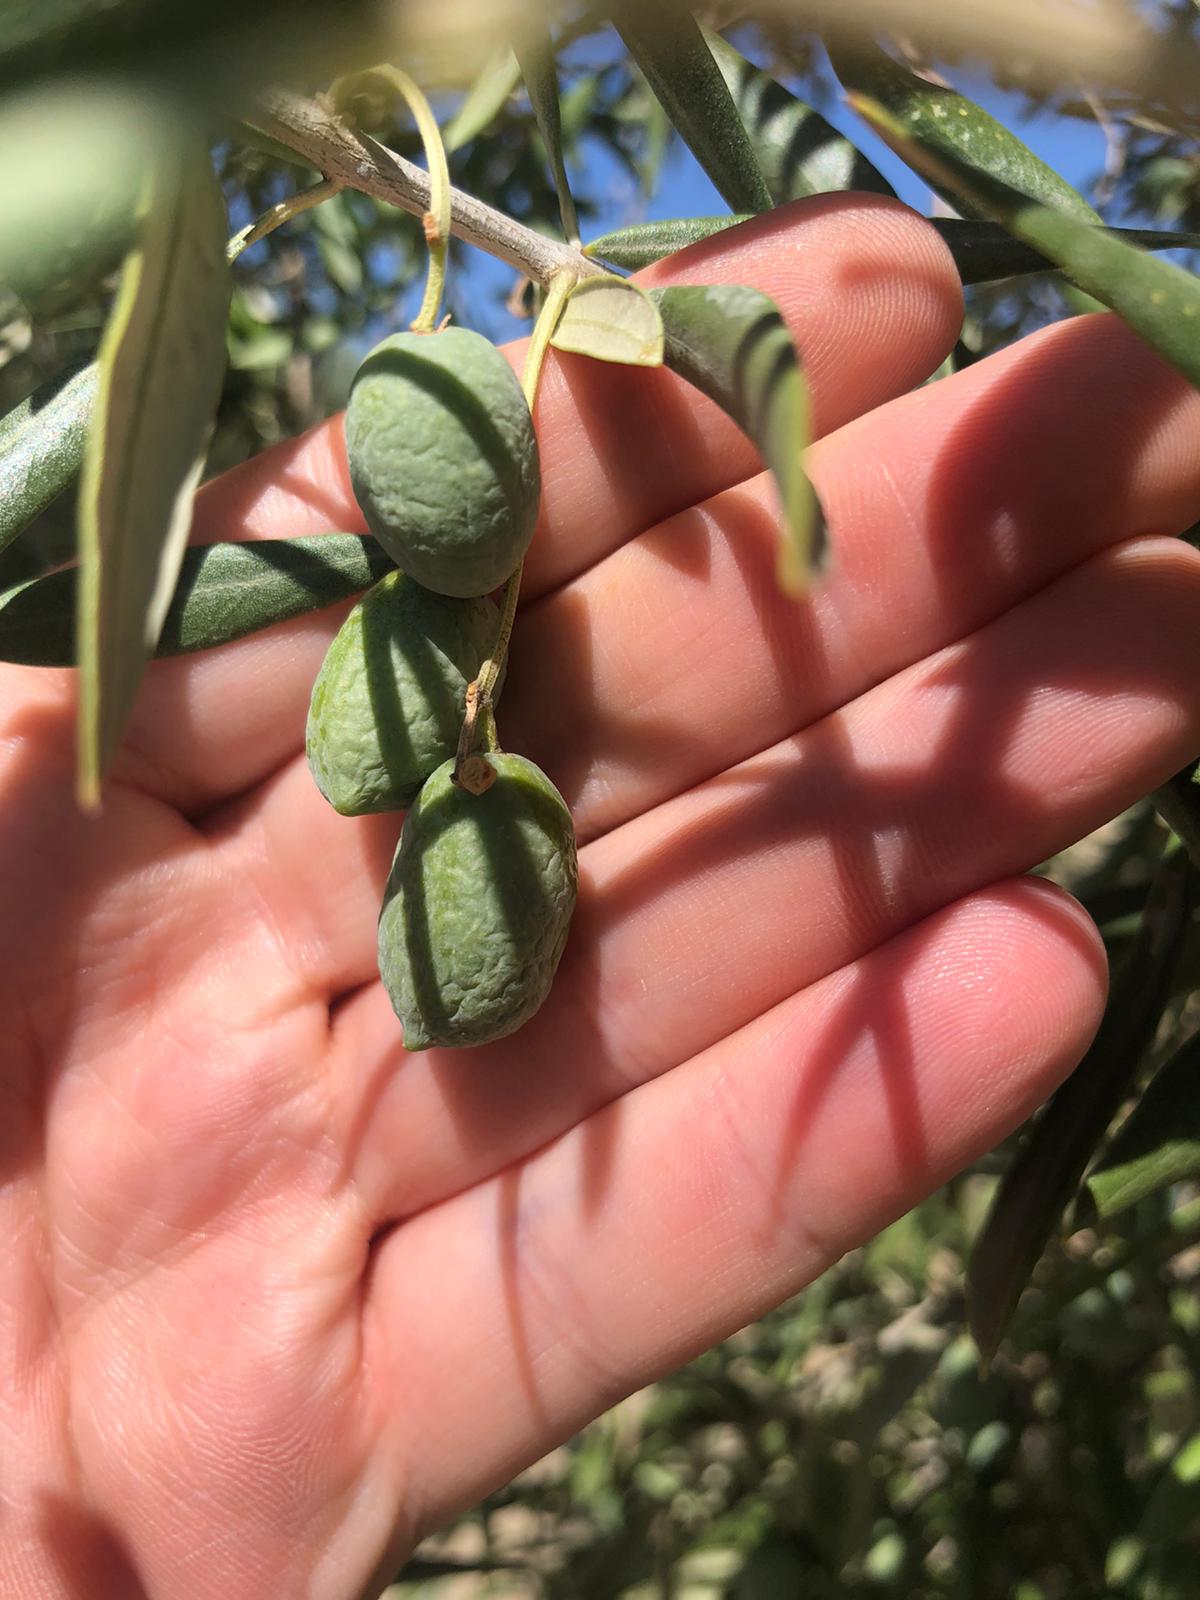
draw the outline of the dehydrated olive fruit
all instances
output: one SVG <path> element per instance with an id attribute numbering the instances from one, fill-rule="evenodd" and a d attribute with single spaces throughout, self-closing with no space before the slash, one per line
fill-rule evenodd
<path id="1" fill-rule="evenodd" d="M 566 941 L 577 890 L 576 845 L 569 810 L 555 787 L 537 766 L 521 756 L 503 753 L 470 758 L 494 776 L 482 794 L 452 783 L 453 760 L 437 769 L 422 789 L 406 819 L 386 889 L 379 924 L 379 969 L 410 1049 L 483 1044 L 512 1033 L 535 1013 L 547 996 Z"/>
<path id="2" fill-rule="evenodd" d="M 430 773 L 454 752 L 462 719 L 465 691 L 495 642 L 499 609 L 489 599 L 456 599 L 431 592 L 400 571 L 392 571 L 371 588 L 355 606 L 332 641 L 312 690 L 305 747 L 317 786 L 339 813 L 353 815 L 403 809 L 410 805 Z"/>
<path id="3" fill-rule="evenodd" d="M 430 589 L 458 597 L 482 595 L 500 586 L 518 566 L 532 537 L 540 496 L 540 469 L 531 416 L 519 383 L 506 359 L 490 341 L 467 329 L 451 327 L 434 334 L 396 333 L 366 356 L 354 380 L 345 420 L 348 460 L 354 490 L 371 531 L 403 570 Z"/>

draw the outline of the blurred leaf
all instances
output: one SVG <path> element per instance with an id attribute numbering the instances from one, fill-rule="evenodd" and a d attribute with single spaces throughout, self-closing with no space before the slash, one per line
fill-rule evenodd
<path id="1" fill-rule="evenodd" d="M 1087 1178 L 1086 1187 L 1096 1214 L 1106 1220 L 1165 1186 L 1200 1176 L 1200 1034 L 1196 1034 L 1157 1072 L 1140 1101 Z"/>
<path id="2" fill-rule="evenodd" d="M 99 391 L 83 464 L 79 506 L 81 571 L 78 619 L 80 690 L 78 786 L 81 804 L 97 806 L 102 774 L 117 746 L 173 591 L 188 531 L 192 498 L 218 399 L 226 358 L 225 333 L 230 288 L 225 256 L 226 215 L 205 145 L 185 131 L 165 125 L 155 145 L 138 242 L 127 259 L 99 354 Z"/>
<path id="3" fill-rule="evenodd" d="M 443 130 L 443 143 L 448 154 L 475 140 L 488 127 L 504 108 L 520 80 L 521 68 L 511 48 L 507 44 L 498 50 L 483 68 L 465 99 Z"/>
<path id="4" fill-rule="evenodd" d="M 163 112 L 159 103 L 126 87 L 74 83 L 68 86 L 43 86 L 0 103 L 0 145 L 6 153 L 0 181 L 0 285 L 18 297 L 36 315 L 53 315 L 93 293 L 104 277 L 116 270 L 135 233 L 138 188 L 143 168 L 143 153 Z"/>
<path id="5" fill-rule="evenodd" d="M 1159 868 L 1137 938 L 1112 990 L 1102 1023 L 1082 1062 L 1049 1101 L 999 1185 L 983 1227 L 971 1253 L 967 1277 L 968 1318 L 975 1342 L 985 1361 L 993 1355 L 1030 1274 L 1072 1196 L 1088 1162 L 1112 1120 L 1158 1024 L 1174 961 L 1186 932 L 1194 880 L 1186 853 L 1173 848 Z"/>
<path id="6" fill-rule="evenodd" d="M 573 289 L 550 341 L 556 349 L 612 362 L 650 367 L 663 364 L 663 324 L 658 307 L 646 294 L 630 282 L 612 277 L 582 279 Z"/>
<path id="7" fill-rule="evenodd" d="M 98 375 L 95 363 L 68 369 L 40 387 L 0 421 L 0 550 L 16 538 L 74 477 L 82 461 L 89 419 L 94 402 Z"/>
<path id="8" fill-rule="evenodd" d="M 612 0 L 611 13 L 616 28 L 671 121 L 732 210 L 758 212 L 772 208 L 771 195 L 749 139 L 720 70 L 690 10 L 679 0 Z"/>
<path id="9" fill-rule="evenodd" d="M 944 153 L 933 153 L 910 137 L 905 127 L 879 103 L 856 98 L 856 110 L 917 169 L 972 198 L 978 208 L 989 211 L 1015 235 L 1067 272 L 1078 286 L 1114 310 L 1196 386 L 1200 386 L 1200 282 L 1190 274 L 1106 234 L 1103 229 L 1029 199 L 980 170 Z"/>
<path id="10" fill-rule="evenodd" d="M 554 48 L 548 25 L 543 17 L 532 13 L 525 21 L 514 43 L 514 49 L 544 144 L 558 201 L 564 237 L 571 243 L 579 242 L 579 225 L 563 158 L 562 127 Z"/>
<path id="11" fill-rule="evenodd" d="M 1147 1503 L 1136 1532 L 1142 1543 L 1152 1548 L 1174 1542 L 1184 1543 L 1194 1553 L 1195 1544 L 1200 1535 L 1200 1434 L 1194 1434 L 1182 1443 L 1161 1475 Z"/>
<path id="12" fill-rule="evenodd" d="M 627 270 L 637 270 L 748 219 L 751 214 L 742 213 L 722 216 L 671 219 L 635 224 L 610 232 L 584 246 L 584 254 Z"/>
<path id="13" fill-rule="evenodd" d="M 780 585 L 790 594 L 801 593 L 825 556 L 825 528 L 820 506 L 801 462 L 809 439 L 809 400 L 803 369 L 788 329 L 773 301 L 754 288 L 726 285 L 705 287 L 680 286 L 650 292 L 661 311 L 665 333 L 664 362 L 725 410 L 755 443 L 779 490 L 785 519 L 778 563 Z"/>
<path id="14" fill-rule="evenodd" d="M 742 55 L 720 35 L 705 28 L 704 34 L 750 137 L 759 164 L 776 205 L 817 193 L 852 190 L 895 196 L 891 184 L 851 142 L 815 110 Z"/>
<path id="15" fill-rule="evenodd" d="M 914 146 L 989 176 L 1000 185 L 1084 220 L 1098 223 L 1101 219 L 1082 196 L 1003 125 L 978 105 L 951 89 L 936 85 L 902 68 L 877 47 L 868 44 L 842 45 L 832 42 L 829 56 L 855 110 L 858 97 L 876 100 L 903 131 L 903 149 L 884 133 L 885 141 L 911 166 L 908 151 Z M 989 206 L 981 205 L 946 176 L 933 173 L 925 162 L 914 167 L 956 209 L 982 218 L 992 214 Z"/>
<path id="16" fill-rule="evenodd" d="M 159 658 L 213 648 L 275 624 L 336 603 L 368 588 L 394 565 L 372 537 L 332 533 L 317 537 L 194 546 L 187 548 L 154 653 Z M 74 666 L 78 568 L 67 568 L 32 580 L 0 595 L 0 660 L 43 666 Z"/>
<path id="17" fill-rule="evenodd" d="M 225 104 L 260 84 L 318 68 L 327 80 L 350 63 L 365 64 L 374 59 L 387 40 L 387 10 L 375 0 L 345 0 L 333 7 L 325 0 L 213 0 L 136 0 L 15 0 L 0 11 L 0 92 L 23 86 L 44 75 L 114 75 L 146 78 Z"/>
<path id="18" fill-rule="evenodd" d="M 1025 274 L 1054 270 L 1054 263 L 1027 244 L 1013 237 L 1008 228 L 996 221 L 935 217 L 926 219 L 947 245 L 964 285 L 994 281 Z M 751 218 L 748 214 L 662 219 L 619 228 L 587 243 L 583 253 L 633 272 L 691 245 L 698 243 Z M 1160 230 L 1105 229 L 1109 236 L 1146 249 L 1200 248 L 1200 233 L 1183 233 Z"/>

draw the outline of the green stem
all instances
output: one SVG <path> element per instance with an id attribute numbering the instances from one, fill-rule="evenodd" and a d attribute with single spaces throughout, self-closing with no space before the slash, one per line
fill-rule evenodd
<path id="1" fill-rule="evenodd" d="M 429 206 L 422 219 L 429 256 L 429 267 L 421 306 L 410 326 L 414 332 L 429 333 L 435 330 L 445 284 L 447 256 L 451 227 L 451 188 L 445 147 L 437 120 L 422 90 L 408 74 L 388 63 L 371 68 L 371 75 L 383 77 L 402 97 L 415 121 L 424 150 L 430 183 Z"/>
<path id="2" fill-rule="evenodd" d="M 276 205 L 229 240 L 226 253 L 227 261 L 231 263 L 247 249 L 288 221 L 339 193 L 343 186 L 339 179 L 325 179 L 299 192 Z"/>
<path id="3" fill-rule="evenodd" d="M 493 697 L 505 662 L 515 619 L 523 570 L 523 561 L 508 579 L 503 592 L 497 638 L 489 657 L 483 664 L 477 677 L 467 690 L 465 715 L 456 756 L 455 781 L 459 777 L 464 762 L 473 750 L 479 718 L 484 718 L 485 735 L 490 720 L 494 743 L 488 742 L 489 751 L 501 749 L 494 730 Z M 577 281 L 575 273 L 564 271 L 551 279 L 528 346 L 520 382 L 532 415 L 547 351 L 562 311 Z"/>

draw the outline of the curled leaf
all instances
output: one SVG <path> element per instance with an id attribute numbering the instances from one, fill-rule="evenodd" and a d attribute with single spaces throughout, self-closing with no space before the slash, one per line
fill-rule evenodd
<path id="1" fill-rule="evenodd" d="M 788 594 L 801 593 L 826 554 L 826 531 L 820 505 L 803 466 L 803 453 L 809 441 L 809 406 L 807 384 L 793 340 L 773 300 L 752 287 L 722 285 L 702 287 L 682 286 L 650 291 L 661 312 L 665 334 L 664 355 L 666 364 L 724 409 L 752 439 L 774 477 L 780 493 L 784 523 L 778 563 L 780 584 Z"/>
<path id="2" fill-rule="evenodd" d="M 556 349 L 617 363 L 651 367 L 663 364 L 663 322 L 657 305 L 642 290 L 628 280 L 607 276 L 582 279 L 572 290 L 550 340 Z"/>

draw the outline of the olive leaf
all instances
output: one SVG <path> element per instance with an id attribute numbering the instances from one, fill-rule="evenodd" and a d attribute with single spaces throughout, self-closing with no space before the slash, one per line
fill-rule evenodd
<path id="1" fill-rule="evenodd" d="M 1171 971 L 1188 926 L 1194 879 L 1186 853 L 1174 848 L 1162 861 L 1136 938 L 1115 983 L 1098 1033 L 1080 1064 L 1050 1100 L 997 1189 L 967 1268 L 967 1306 L 970 1329 L 985 1361 L 994 1354 L 1016 1303 L 1092 1156 L 1117 1111 L 1145 1051 L 1153 1039 L 1169 987 Z"/>
<path id="2" fill-rule="evenodd" d="M 606 234 L 584 246 L 583 254 L 626 270 L 636 271 L 692 245 L 703 241 L 750 218 L 750 213 L 735 213 L 720 216 L 667 219 L 629 225 Z"/>
<path id="3" fill-rule="evenodd" d="M 504 107 L 521 78 L 521 68 L 511 47 L 506 42 L 484 65 L 463 102 L 443 129 L 443 143 L 448 154 L 470 143 L 487 128 Z"/>
<path id="4" fill-rule="evenodd" d="M 809 399 L 803 369 L 790 334 L 773 300 L 751 287 L 721 285 L 701 287 L 679 286 L 650 292 L 664 321 L 664 363 L 724 409 L 754 442 L 779 487 L 784 523 L 778 562 L 779 582 L 787 593 L 801 593 L 825 557 L 826 532 L 820 505 L 801 462 L 809 439 Z"/>
<path id="5" fill-rule="evenodd" d="M 16 538 L 75 476 L 83 456 L 88 422 L 96 391 L 98 375 L 95 363 L 68 369 L 41 386 L 0 421 L 0 550 Z"/>
<path id="6" fill-rule="evenodd" d="M 901 67 L 876 46 L 867 43 L 839 44 L 830 42 L 829 56 L 855 110 L 861 97 L 876 102 L 888 112 L 889 123 L 904 130 L 904 149 L 884 134 L 885 140 L 901 159 L 914 166 L 906 151 L 916 148 L 959 164 L 964 168 L 989 174 L 996 182 L 1016 192 L 1084 220 L 1098 223 L 1101 219 L 1080 193 L 1029 149 L 1016 135 L 975 103 L 950 88 L 935 84 Z M 990 210 L 944 173 L 934 172 L 926 161 L 914 167 L 955 209 L 977 217 L 990 216 Z M 877 133 L 882 130 L 868 118 Z"/>
<path id="7" fill-rule="evenodd" d="M 99 354 L 99 389 L 83 462 L 79 504 L 80 574 L 78 605 L 80 700 L 78 753 L 80 802 L 93 808 L 98 803 L 100 782 L 135 698 L 145 659 L 154 647 L 182 559 L 194 493 L 224 374 L 229 281 L 225 255 L 226 217 L 206 146 L 187 128 L 163 126 L 147 178 L 139 238 L 126 260 Z"/>
<path id="8" fill-rule="evenodd" d="M 159 658 L 214 648 L 275 624 L 334 604 L 370 587 L 395 565 L 372 537 L 349 534 L 332 534 L 315 537 L 195 546 L 187 549 L 153 654 Z M 31 580 L 0 594 L 0 660 L 40 666 L 75 665 L 78 568 L 67 568 Z"/>
<path id="9" fill-rule="evenodd" d="M 579 238 L 578 218 L 564 163 L 560 103 L 553 42 L 545 18 L 530 16 L 525 19 L 514 40 L 514 49 L 544 144 L 558 200 L 564 237 L 571 243 L 577 243 Z"/>
<path id="10" fill-rule="evenodd" d="M 1108 1219 L 1165 1186 L 1200 1176 L 1200 1033 L 1196 1034 L 1157 1072 L 1143 1096 L 1087 1178 L 1084 1214 Z"/>
<path id="11" fill-rule="evenodd" d="M 852 190 L 894 195 L 894 188 L 845 135 L 766 72 L 757 67 L 716 32 L 704 28 L 704 36 L 719 67 L 750 138 L 775 204 L 823 192 Z"/>
<path id="12" fill-rule="evenodd" d="M 772 208 L 771 194 L 726 82 L 689 8 L 679 0 L 613 0 L 610 7 L 613 23 L 669 118 L 727 203 L 736 211 L 760 212 Z"/>
<path id="13" fill-rule="evenodd" d="M 651 367 L 663 364 L 663 322 L 657 304 L 629 280 L 607 277 L 582 279 L 571 292 L 549 342 L 557 349 L 615 363 Z"/>
<path id="14" fill-rule="evenodd" d="M 1055 269 L 1055 264 L 1037 250 L 1015 238 L 1000 222 L 969 219 L 937 217 L 925 219 L 946 243 L 964 286 Z M 584 246 L 585 255 L 634 272 L 682 249 L 705 240 L 751 218 L 748 214 L 728 214 L 719 216 L 664 219 L 631 225 L 605 234 Z M 1156 250 L 1200 248 L 1200 233 L 1134 229 L 1104 229 L 1107 235 L 1143 249 Z"/>
<path id="15" fill-rule="evenodd" d="M 1032 199 L 943 150 L 933 151 L 912 137 L 908 129 L 882 103 L 852 95 L 856 110 L 917 170 L 969 199 L 977 210 L 988 212 L 1014 235 L 1065 271 L 1080 288 L 1111 308 L 1194 384 L 1200 388 L 1200 283 L 1191 274 L 1115 238 L 1097 226 Z"/>

